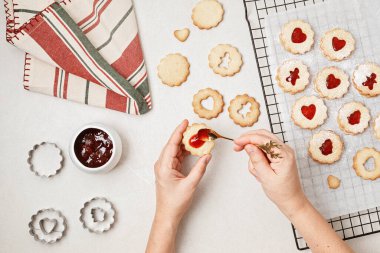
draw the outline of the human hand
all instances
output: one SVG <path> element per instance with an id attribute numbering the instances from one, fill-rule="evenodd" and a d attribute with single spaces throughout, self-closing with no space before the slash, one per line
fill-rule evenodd
<path id="1" fill-rule="evenodd" d="M 248 167 L 251 174 L 255 176 L 257 180 L 261 183 L 265 193 L 280 209 L 288 217 L 292 215 L 307 203 L 307 200 L 301 188 L 295 158 L 294 151 L 288 146 L 283 143 L 274 135 L 265 130 L 256 130 L 245 134 L 234 140 L 235 145 L 234 150 L 239 152 L 240 151 L 245 150 L 249 157 L 249 163 Z M 276 149 L 274 146 L 273 150 L 280 155 L 278 158 L 267 157 L 265 154 L 257 145 L 262 145 L 272 141 L 282 146 Z"/>

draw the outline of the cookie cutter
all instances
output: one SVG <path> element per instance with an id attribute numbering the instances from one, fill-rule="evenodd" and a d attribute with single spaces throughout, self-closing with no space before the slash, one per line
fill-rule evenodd
<path id="1" fill-rule="evenodd" d="M 80 216 L 79 220 L 81 221 L 83 228 L 87 229 L 89 232 L 98 234 L 103 233 L 109 231 L 112 227 L 115 221 L 116 217 L 116 212 L 114 208 L 112 203 L 105 198 L 100 197 L 96 197 L 86 202 L 80 211 Z"/>
<path id="2" fill-rule="evenodd" d="M 52 208 L 47 209 L 41 209 L 35 214 L 31 216 L 31 220 L 28 225 L 29 227 L 29 233 L 33 236 L 35 240 L 41 242 L 45 244 L 53 244 L 57 242 L 62 239 L 65 234 L 67 227 L 66 219 L 61 212 Z"/>
<path id="3" fill-rule="evenodd" d="M 28 152 L 28 156 L 27 161 L 30 170 L 37 176 L 45 178 L 50 178 L 56 175 L 60 172 L 63 167 L 64 159 L 62 150 L 56 145 L 58 144 L 47 142 L 42 142 L 42 143 L 34 145 L 32 149 Z M 32 160 L 34 154 L 40 147 L 44 147 L 42 146 L 50 146 L 53 148 L 58 150 L 58 155 L 60 158 L 58 167 L 50 172 L 51 173 L 45 173 L 45 174 L 35 167 Z"/>

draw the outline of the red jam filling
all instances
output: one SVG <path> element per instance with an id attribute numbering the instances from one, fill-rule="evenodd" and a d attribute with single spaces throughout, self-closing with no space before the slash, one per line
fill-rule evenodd
<path id="1" fill-rule="evenodd" d="M 294 86 L 296 83 L 297 79 L 301 78 L 299 76 L 299 70 L 300 69 L 296 68 L 292 71 L 290 71 L 290 75 L 286 78 L 286 81 L 291 83 Z"/>
<path id="2" fill-rule="evenodd" d="M 302 113 L 307 119 L 312 120 L 314 118 L 316 111 L 316 106 L 313 104 L 312 104 L 308 106 L 302 106 L 301 111 Z"/>
<path id="3" fill-rule="evenodd" d="M 347 117 L 349 124 L 354 125 L 359 124 L 360 122 L 361 117 L 361 113 L 360 110 L 358 110 L 354 112 L 348 117 Z"/>
<path id="4" fill-rule="evenodd" d="M 209 136 L 210 130 L 208 129 L 200 129 L 197 134 L 193 135 L 189 140 L 189 144 L 194 148 L 199 148 L 204 145 L 205 142 L 209 140 Z"/>
<path id="5" fill-rule="evenodd" d="M 346 43 L 346 41 L 345 40 L 341 40 L 336 37 L 333 37 L 332 42 L 332 44 L 334 51 L 338 51 L 345 47 Z"/>
<path id="6" fill-rule="evenodd" d="M 341 80 L 337 78 L 332 74 L 328 75 L 328 76 L 326 80 L 326 85 L 327 89 L 333 89 L 339 86 L 341 82 Z"/>
<path id="7" fill-rule="evenodd" d="M 362 85 L 367 87 L 371 90 L 373 90 L 375 82 L 376 83 L 378 82 L 376 81 L 377 75 L 375 73 L 372 73 L 369 77 L 368 76 L 366 81 L 362 83 Z"/>
<path id="8" fill-rule="evenodd" d="M 303 33 L 302 29 L 298 28 L 295 28 L 292 33 L 291 39 L 293 43 L 302 43 L 307 39 L 307 35 L 304 33 Z"/>
<path id="9" fill-rule="evenodd" d="M 102 166 L 107 163 L 110 159 L 113 153 L 113 145 L 112 141 L 107 133 L 99 129 L 93 128 L 88 128 L 81 132 L 76 139 L 74 145 L 74 151 L 76 156 L 81 163 L 85 166 L 91 168 L 97 168 Z"/>
<path id="10" fill-rule="evenodd" d="M 323 155 L 327 156 L 328 155 L 332 154 L 333 150 L 333 144 L 331 140 L 332 139 L 327 139 L 321 146 L 320 148 L 319 148 Z"/>

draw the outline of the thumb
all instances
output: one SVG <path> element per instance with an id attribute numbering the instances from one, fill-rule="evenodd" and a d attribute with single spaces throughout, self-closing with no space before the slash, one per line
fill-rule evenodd
<path id="1" fill-rule="evenodd" d="M 275 174 L 269 163 L 268 159 L 261 149 L 253 145 L 249 144 L 244 148 L 249 157 L 250 160 L 254 168 L 257 172 L 258 177 L 261 178 L 272 176 Z"/>
<path id="2" fill-rule="evenodd" d="M 198 159 L 198 160 L 195 165 L 192 169 L 187 177 L 186 181 L 191 185 L 194 187 L 196 187 L 199 183 L 203 176 L 206 170 L 206 168 L 208 164 L 211 159 L 211 155 L 205 155 Z"/>

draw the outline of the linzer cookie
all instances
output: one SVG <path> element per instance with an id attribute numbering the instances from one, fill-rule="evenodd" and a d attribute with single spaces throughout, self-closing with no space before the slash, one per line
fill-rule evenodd
<path id="1" fill-rule="evenodd" d="M 361 177 L 366 180 L 375 180 L 379 178 L 380 176 L 380 152 L 373 148 L 369 148 L 367 147 L 358 151 L 356 154 L 353 159 L 353 167 L 357 175 L 357 176 Z M 369 159 L 373 158 L 374 164 L 373 168 L 366 168 L 366 164 Z"/>
<path id="2" fill-rule="evenodd" d="M 295 124 L 300 127 L 306 129 L 314 129 L 323 124 L 328 116 L 327 112 L 327 108 L 324 103 L 323 100 L 314 96 L 304 96 L 296 101 L 294 105 L 293 105 L 291 117 Z"/>
<path id="3" fill-rule="evenodd" d="M 188 76 L 190 73 L 190 65 L 186 57 L 182 55 L 177 53 L 178 54 L 170 54 L 163 58 L 158 66 L 158 75 L 162 82 L 163 83 L 169 86 L 179 86 L 186 81 Z"/>
<path id="4" fill-rule="evenodd" d="M 344 147 L 343 143 L 341 139 L 337 134 L 332 131 L 327 131 L 323 130 L 313 135 L 309 143 L 309 147 L 308 151 L 312 159 L 322 164 L 330 164 L 334 163 L 340 159 L 343 152 Z"/>
<path id="5" fill-rule="evenodd" d="M 355 49 L 355 40 L 352 35 L 352 34 L 345 30 L 336 28 L 325 33 L 321 39 L 320 43 L 320 47 L 323 53 L 326 58 L 332 61 L 341 61 L 349 57 Z"/>
<path id="6" fill-rule="evenodd" d="M 230 118 L 234 121 L 234 123 L 241 126 L 242 127 L 246 127 L 251 126 L 257 122 L 260 115 L 260 105 L 255 99 L 251 97 L 246 94 L 242 94 L 244 95 L 240 95 L 236 96 L 232 101 L 231 99 L 230 105 L 228 109 Z M 246 104 L 250 104 L 250 107 L 248 112 L 244 115 L 240 112 Z"/>
<path id="7" fill-rule="evenodd" d="M 369 110 L 361 103 L 357 102 L 351 102 L 346 104 L 339 110 L 338 115 L 338 124 L 341 130 L 348 134 L 354 135 L 362 133 L 369 125 L 371 118 Z"/>
<path id="8" fill-rule="evenodd" d="M 350 84 L 348 75 L 344 71 L 339 68 L 335 67 L 324 67 L 318 74 L 314 81 L 314 86 L 316 91 L 322 98 L 333 99 L 340 98 L 344 96 L 347 92 Z"/>
<path id="9" fill-rule="evenodd" d="M 353 74 L 352 80 L 354 84 L 354 87 L 358 90 L 361 95 L 368 97 L 374 97 L 379 95 L 380 93 L 380 85 L 379 81 L 380 73 L 380 66 L 374 63 L 365 63 L 365 64 L 358 65 Z"/>
<path id="10" fill-rule="evenodd" d="M 380 139 L 380 113 L 375 120 L 374 123 L 374 132 L 375 136 L 379 141 Z"/>
<path id="11" fill-rule="evenodd" d="M 280 40 L 281 44 L 284 48 L 286 50 L 291 53 L 296 54 L 303 54 L 311 50 L 314 43 L 314 32 L 309 24 L 301 20 L 292 20 L 283 26 L 280 36 Z"/>
<path id="12" fill-rule="evenodd" d="M 200 29 L 210 29 L 217 26 L 223 20 L 224 10 L 222 5 L 216 0 L 202 0 L 197 3 L 193 9 L 192 13 L 192 17 L 193 23 L 196 26 Z"/>
<path id="13" fill-rule="evenodd" d="M 223 110 L 224 105 L 223 96 L 217 91 L 210 88 L 199 90 L 198 93 L 194 95 L 193 99 L 193 103 L 192 103 L 194 111 L 200 118 L 204 118 L 209 119 L 216 118 Z M 208 109 L 203 106 L 201 102 L 211 97 L 213 101 L 213 105 L 212 109 Z"/>
<path id="14" fill-rule="evenodd" d="M 209 136 L 210 129 L 205 124 L 201 124 L 195 123 L 190 126 L 188 126 L 186 131 L 184 132 L 182 142 L 184 145 L 185 149 L 191 153 L 192 155 L 201 156 L 211 153 L 212 149 L 213 149 L 215 144 L 214 142 Z"/>
<path id="15" fill-rule="evenodd" d="M 295 94 L 302 91 L 306 88 L 309 83 L 309 79 L 310 75 L 308 71 L 308 67 L 299 60 L 286 60 L 277 70 L 276 79 L 279 86 L 283 91 L 288 93 Z"/>

